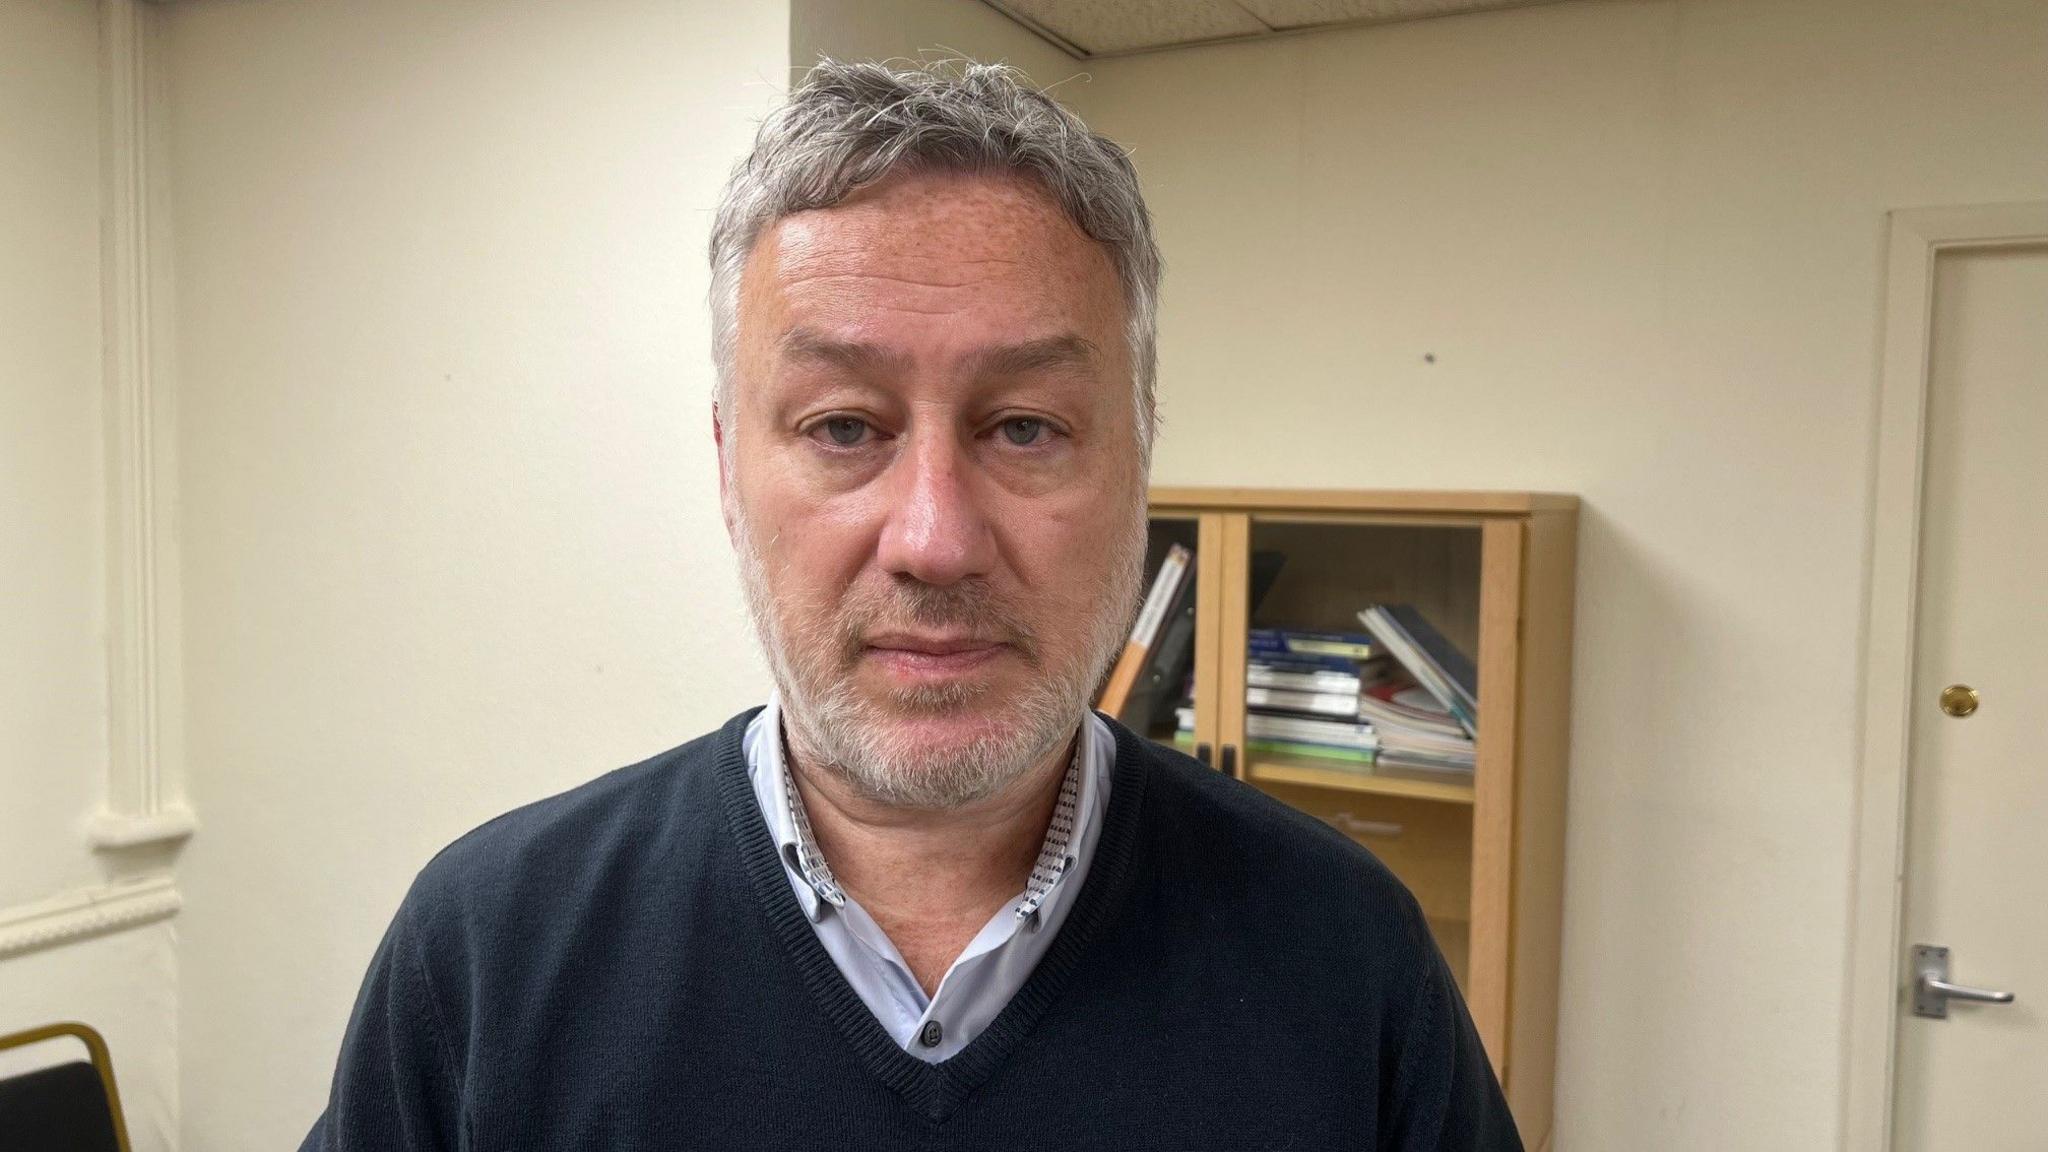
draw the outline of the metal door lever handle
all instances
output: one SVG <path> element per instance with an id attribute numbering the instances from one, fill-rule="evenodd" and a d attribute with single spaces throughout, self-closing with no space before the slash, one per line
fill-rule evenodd
<path id="1" fill-rule="evenodd" d="M 1950 956 L 1948 948 L 1934 945 L 1916 944 L 1912 950 L 1914 981 L 1912 988 L 1912 1009 L 1915 1016 L 1945 1020 L 1948 1014 L 1948 1001 L 1955 1000 L 1992 1004 L 2007 1004 L 2015 1001 L 2014 993 L 1971 987 L 1948 982 Z"/>
<path id="2" fill-rule="evenodd" d="M 1965 986 L 1922 975 L 1919 984 L 1928 993 L 1946 998 L 1985 1003 L 2002 1004 L 2015 1002 L 2014 993 Z"/>

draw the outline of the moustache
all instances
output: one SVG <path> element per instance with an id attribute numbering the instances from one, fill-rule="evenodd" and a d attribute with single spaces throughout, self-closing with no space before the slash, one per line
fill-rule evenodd
<path id="1" fill-rule="evenodd" d="M 867 637 L 887 631 L 936 630 L 963 634 L 979 642 L 1008 644 L 1033 668 L 1041 662 L 1037 631 L 1022 614 L 1009 605 L 983 580 L 969 580 L 946 586 L 929 585 L 909 578 L 896 577 L 888 586 L 869 586 L 849 592 L 842 602 L 838 629 L 843 662 L 855 663 L 867 647 Z"/>

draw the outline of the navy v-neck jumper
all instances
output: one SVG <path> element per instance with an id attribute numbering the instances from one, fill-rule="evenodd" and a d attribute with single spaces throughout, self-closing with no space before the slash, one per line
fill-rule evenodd
<path id="1" fill-rule="evenodd" d="M 328 1104 L 302 1149 L 365 1152 L 393 1149 L 555 1150 L 794 1149 L 1275 1149 L 1520 1150 L 1512 1121 L 1463 1004 L 1413 898 L 1366 850 L 1317 821 L 1119 726 L 1110 801 L 1092 869 L 1054 944 L 1000 1015 L 960 1054 L 931 1065 L 900 1049 L 842 977 L 796 903 L 750 787 L 740 741 L 751 710 L 701 739 L 487 823 L 446 848 L 418 876 L 375 955 L 347 1029 Z"/>

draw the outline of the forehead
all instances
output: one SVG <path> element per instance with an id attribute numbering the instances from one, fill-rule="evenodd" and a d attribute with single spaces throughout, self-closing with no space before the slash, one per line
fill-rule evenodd
<path id="1" fill-rule="evenodd" d="M 1042 186 L 1026 177 L 1004 174 L 912 173 L 889 178 L 830 208 L 794 212 L 763 231 L 748 262 L 741 294 L 740 327 L 769 327 L 754 335 L 774 338 L 796 323 L 853 336 L 873 336 L 876 329 L 967 325 L 986 337 L 1027 339 L 1065 330 L 1097 337 L 1121 327 L 1123 301 L 1108 250 L 1079 230 Z"/>

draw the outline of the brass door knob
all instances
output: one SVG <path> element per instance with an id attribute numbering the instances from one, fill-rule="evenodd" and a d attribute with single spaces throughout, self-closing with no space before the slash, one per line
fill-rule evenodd
<path id="1" fill-rule="evenodd" d="M 1974 688 L 1963 684 L 1953 684 L 1942 690 L 1939 700 L 1942 711 L 1952 717 L 1966 717 L 1974 713 L 1979 705 L 1979 694 Z"/>

